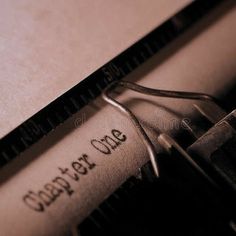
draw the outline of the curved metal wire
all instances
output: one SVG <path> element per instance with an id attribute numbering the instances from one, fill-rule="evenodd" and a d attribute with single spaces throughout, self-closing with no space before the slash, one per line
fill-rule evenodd
<path id="1" fill-rule="evenodd" d="M 117 108 L 129 117 L 133 124 L 136 130 L 141 137 L 143 142 L 147 148 L 154 172 L 157 178 L 158 176 L 159 178 L 159 172 L 158 165 L 156 159 L 156 154 L 155 149 L 150 139 L 144 130 L 140 123 L 136 117 L 130 110 L 120 103 L 108 95 L 109 91 L 113 88 L 115 84 L 113 83 L 107 87 L 104 91 L 102 95 L 103 99 L 109 103 L 110 104 Z"/>
<path id="2" fill-rule="evenodd" d="M 196 100 L 202 100 L 209 101 L 213 102 L 217 104 L 218 102 L 218 100 L 212 96 L 207 94 L 201 93 L 190 92 L 182 91 L 177 91 L 163 90 L 150 88 L 139 85 L 131 82 L 125 81 L 116 81 L 113 83 L 123 87 L 124 87 L 143 94 L 154 96 L 164 97 L 173 98 L 178 98 Z"/>
<path id="3" fill-rule="evenodd" d="M 107 102 L 115 107 L 128 116 L 142 140 L 146 147 L 149 154 L 150 160 L 152 164 L 153 169 L 156 176 L 159 177 L 159 171 L 158 164 L 156 158 L 156 154 L 154 146 L 139 121 L 133 113 L 126 107 L 110 96 L 109 93 L 112 89 L 118 85 L 122 87 L 127 88 L 140 93 L 148 95 L 155 96 L 173 98 L 178 98 L 198 100 L 203 100 L 213 102 L 217 104 L 219 102 L 215 98 L 207 94 L 190 92 L 162 90 L 149 88 L 130 82 L 126 81 L 115 81 L 108 86 L 104 91 L 102 95 L 103 99 Z"/>

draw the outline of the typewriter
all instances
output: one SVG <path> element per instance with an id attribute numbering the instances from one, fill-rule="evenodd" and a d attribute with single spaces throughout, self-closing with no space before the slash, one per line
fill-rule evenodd
<path id="1" fill-rule="evenodd" d="M 227 236 L 236 235 L 236 109 L 236 2 L 232 0 L 181 0 L 177 1 L 165 0 L 150 1 L 138 0 L 116 2 L 104 0 L 94 1 L 64 1 L 2 0 L 0 33 L 1 69 L 0 89 L 1 93 L 0 106 L 0 235 L 48 236 L 55 235 L 88 236 L 92 235 L 107 236 L 134 235 L 138 236 L 211 235 Z"/>

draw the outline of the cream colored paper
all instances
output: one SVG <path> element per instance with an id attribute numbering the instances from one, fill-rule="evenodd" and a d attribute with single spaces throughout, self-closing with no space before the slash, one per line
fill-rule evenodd
<path id="1" fill-rule="evenodd" d="M 1 93 L 0 100 L 0 138 L 5 135 L 48 104 L 62 94 L 131 45 L 189 3 L 192 0 L 148 0 L 124 0 L 120 1 L 98 0 L 42 0 L 38 1 L 32 0 L 1 0 L 0 15 L 0 89 Z"/>
<path id="2" fill-rule="evenodd" d="M 145 148 L 130 122 L 118 111 L 98 100 L 81 111 L 56 130 L 1 171 L 0 175 L 2 183 L 0 190 L 0 229 L 1 235 L 23 235 L 27 236 L 32 235 L 46 236 L 53 235 L 64 235 L 69 228 L 82 220 L 86 216 L 130 176 L 135 174 L 138 170 L 148 159 Z M 127 78 L 147 86 L 167 89 L 186 90 L 209 93 L 213 95 L 219 95 L 227 90 L 235 83 L 236 67 L 236 33 L 235 29 L 236 11 L 235 7 L 222 17 L 218 11 L 167 48 Z M 182 100 L 153 98 L 125 91 L 118 99 L 127 104 L 135 113 L 139 117 L 153 141 L 157 149 L 156 136 L 159 129 L 172 133 L 177 132 L 178 128 L 172 127 L 173 122 L 186 117 L 193 112 L 192 102 Z M 36 212 L 32 210 L 23 203 L 22 198 L 28 190 L 36 191 L 42 188 L 44 184 L 49 182 L 60 173 L 58 167 L 70 167 L 71 163 L 84 153 L 88 155 L 91 162 L 96 163 L 96 167 L 78 181 L 70 181 L 74 193 L 70 196 L 64 192 L 43 212 Z M 94 139 L 101 139 L 113 129 L 119 130 L 126 135 L 126 140 L 108 155 L 102 154 L 92 147 L 90 141 Z M 199 31 L 210 19 L 214 19 L 215 23 L 210 24 L 203 31 Z"/>

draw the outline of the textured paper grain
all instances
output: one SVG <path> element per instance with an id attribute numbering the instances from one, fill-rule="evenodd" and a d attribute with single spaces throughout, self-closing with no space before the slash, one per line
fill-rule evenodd
<path id="1" fill-rule="evenodd" d="M 18 235 L 38 235 L 42 236 L 51 235 L 63 235 L 74 224 L 79 222 L 85 217 L 123 182 L 129 176 L 136 173 L 139 167 L 147 161 L 148 157 L 144 146 L 129 121 L 121 113 L 108 105 L 104 105 L 99 99 L 73 117 L 48 137 L 42 140 L 19 158 L 14 161 L 1 172 L 2 181 L 7 175 L 15 174 L 3 183 L 0 189 L 0 212 L 5 212 L 0 214 L 0 230 L 2 234 L 11 236 Z M 220 94 L 229 88 L 235 82 L 236 68 L 236 34 L 235 29 L 236 9 L 232 8 L 225 16 L 218 19 L 215 23 L 210 25 L 203 31 L 189 41 L 194 30 L 181 38 L 127 78 L 147 86 L 160 88 L 204 92 L 216 95 Z M 156 135 L 160 129 L 174 133 L 175 129 L 170 129 L 173 120 L 184 118 L 193 111 L 192 102 L 170 99 L 150 98 L 129 92 L 125 92 L 118 99 L 127 104 L 141 120 L 156 146 Z M 98 166 L 79 181 L 71 184 L 76 193 L 69 196 L 63 194 L 43 212 L 34 212 L 23 203 L 22 196 L 30 189 L 36 191 L 58 174 L 58 166 L 66 167 L 83 153 L 87 153 L 93 162 Z M 92 148 L 90 143 L 91 139 L 99 139 L 110 133 L 111 129 L 117 129 L 123 132 L 127 138 L 111 155 L 105 155 Z M 82 123 L 80 127 L 74 128 L 75 124 Z M 165 56 L 171 52 L 171 56 Z M 16 171 L 18 166 L 22 167 Z M 23 164 L 28 161 L 27 165 Z M 177 50 L 173 50 L 176 46 Z"/>
<path id="2" fill-rule="evenodd" d="M 138 40 L 186 5 L 191 0 L 149 0 L 147 5 L 147 0 L 124 0 L 120 1 L 98 0 L 42 0 L 38 1 L 32 0 L 1 0 L 0 15 L 0 89 L 1 93 L 0 102 L 0 137 L 2 137 L 76 84 Z"/>

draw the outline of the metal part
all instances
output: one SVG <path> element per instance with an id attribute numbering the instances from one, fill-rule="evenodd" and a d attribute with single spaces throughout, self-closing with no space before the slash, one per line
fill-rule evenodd
<path id="1" fill-rule="evenodd" d="M 150 159 L 156 176 L 159 177 L 159 173 L 158 166 L 156 158 L 157 153 L 156 155 L 155 149 L 150 139 L 143 128 L 140 123 L 136 117 L 130 110 L 120 103 L 114 99 L 110 96 L 109 95 L 110 90 L 119 83 L 115 82 L 117 83 L 112 83 L 111 85 L 106 88 L 102 96 L 103 96 L 103 99 L 113 106 L 121 111 L 130 119 L 141 138 L 146 147 L 149 154 Z"/>
<path id="2" fill-rule="evenodd" d="M 97 96 L 101 94 L 102 90 L 109 84 L 116 80 L 122 79 L 141 65 L 158 52 L 196 22 L 203 16 L 224 0 L 210 0 L 208 1 L 195 1 L 151 32 L 136 43 L 93 73 L 86 78 L 80 83 L 75 86 L 24 122 L 5 136 L 0 138 L 0 167 L 4 166 L 10 161 L 29 148 L 43 137 L 47 135 L 76 112 L 91 101 Z M 19 150 L 16 153 L 15 149 Z"/>
<path id="3" fill-rule="evenodd" d="M 177 98 L 197 100 L 201 100 L 213 103 L 216 103 L 217 101 L 215 98 L 207 94 L 191 92 L 178 91 L 174 91 L 155 89 L 142 86 L 131 82 L 125 81 L 115 81 L 108 86 L 104 91 L 102 95 L 103 99 L 110 104 L 125 114 L 130 119 L 143 142 L 146 145 L 155 175 L 158 177 L 159 175 L 158 165 L 157 161 L 158 153 L 155 152 L 155 149 L 150 139 L 141 125 L 139 121 L 135 115 L 126 107 L 110 96 L 109 94 L 115 87 L 119 86 L 130 89 L 136 92 L 144 94 L 151 96 L 165 97 L 170 98 Z M 196 170 L 201 172 L 203 176 L 210 180 L 207 176 L 201 169 L 182 148 L 170 137 L 166 134 L 160 134 L 160 140 L 159 144 L 166 149 L 170 151 L 173 147 L 181 153 L 184 158 L 193 165 Z"/>
<path id="4" fill-rule="evenodd" d="M 236 121 L 236 110 L 234 110 L 211 128 L 202 136 L 188 148 L 188 153 L 201 163 L 212 172 L 212 176 L 221 186 L 224 190 L 227 186 L 234 192 L 236 193 L 236 159 L 235 155 L 236 147 L 236 131 L 235 127 Z"/>

